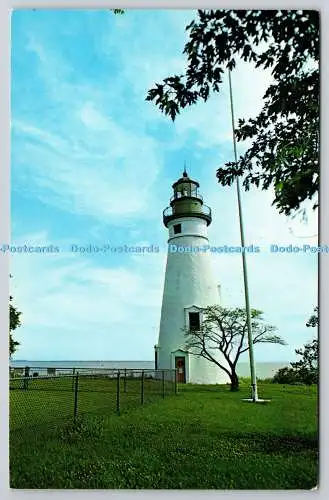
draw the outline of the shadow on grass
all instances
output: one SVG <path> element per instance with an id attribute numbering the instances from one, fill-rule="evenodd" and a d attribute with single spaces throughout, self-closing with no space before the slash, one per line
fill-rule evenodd
<path id="1" fill-rule="evenodd" d="M 314 450 L 315 452 L 318 447 L 318 438 L 313 436 L 278 436 L 274 438 L 268 438 L 260 444 L 258 443 L 262 452 L 269 454 L 279 453 L 282 454 L 289 454 Z"/>
<path id="2" fill-rule="evenodd" d="M 222 442 L 227 440 L 228 446 L 232 443 L 241 447 L 240 449 L 247 448 L 250 453 L 259 453 L 271 455 L 286 455 L 290 456 L 297 453 L 311 451 L 317 451 L 319 443 L 318 437 L 313 435 L 294 436 L 290 435 L 282 436 L 273 436 L 266 434 L 253 432 L 253 433 L 244 432 L 238 433 L 226 432 L 228 433 L 221 433 L 218 437 Z"/>

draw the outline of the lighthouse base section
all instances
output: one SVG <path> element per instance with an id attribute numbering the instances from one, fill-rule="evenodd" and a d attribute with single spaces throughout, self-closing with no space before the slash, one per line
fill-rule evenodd
<path id="1" fill-rule="evenodd" d="M 229 378 L 225 371 L 223 370 L 214 363 L 209 361 L 204 358 L 197 356 L 189 355 L 189 368 L 190 374 L 188 382 L 195 384 L 225 384 L 230 382 Z"/>
<path id="2" fill-rule="evenodd" d="M 163 351 L 159 345 L 158 364 L 157 369 L 176 369 L 176 379 L 178 383 L 186 383 L 210 385 L 213 384 L 225 384 L 231 382 L 226 372 L 219 367 L 214 363 L 209 361 L 202 357 L 191 354 L 181 349 L 169 352 L 164 350 Z M 226 365 L 225 360 L 220 360 L 221 364 Z"/>

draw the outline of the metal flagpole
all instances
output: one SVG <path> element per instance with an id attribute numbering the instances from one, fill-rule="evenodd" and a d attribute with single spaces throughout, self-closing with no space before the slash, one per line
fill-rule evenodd
<path id="1" fill-rule="evenodd" d="M 249 354 L 252 390 L 252 402 L 258 402 L 257 382 L 253 348 L 253 343 L 251 321 L 251 313 L 250 308 L 248 284 L 247 269 L 247 265 L 245 251 L 242 250 L 243 275 L 244 279 L 245 303 L 247 319 L 248 342 L 249 346 Z M 232 130 L 235 162 L 237 165 L 237 151 L 235 129 L 232 88 L 231 77 L 231 69 L 228 70 L 229 81 L 230 101 L 231 108 Z M 239 218 L 241 242 L 241 247 L 244 248 L 245 246 L 243 219 L 240 189 L 239 179 L 237 175 L 236 182 L 238 205 Z"/>

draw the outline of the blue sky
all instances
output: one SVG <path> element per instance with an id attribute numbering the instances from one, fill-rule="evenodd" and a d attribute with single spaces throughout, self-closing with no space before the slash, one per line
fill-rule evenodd
<path id="1" fill-rule="evenodd" d="M 34 360 L 96 359 L 123 360 L 153 359 L 153 346 L 157 340 L 165 266 L 167 233 L 162 223 L 162 211 L 168 204 L 172 184 L 181 174 L 185 160 L 190 176 L 198 180 L 206 203 L 213 209 L 213 222 L 208 232 L 213 245 L 240 245 L 235 189 L 217 185 L 215 176 L 216 168 L 233 159 L 227 81 L 223 83 L 221 94 L 184 111 L 174 124 L 146 100 L 147 90 L 164 77 L 184 70 L 183 44 L 186 38 L 184 28 L 195 12 L 180 10 L 135 10 L 116 17 L 108 10 L 16 10 L 12 16 L 12 100 L 11 208 L 12 244 L 57 245 L 62 251 L 57 254 L 20 254 L 11 256 L 12 290 L 16 304 L 22 312 L 22 326 L 15 335 L 22 344 L 15 358 Z M 251 304 L 264 311 L 265 317 L 288 342 L 288 346 L 258 345 L 255 354 L 258 361 L 289 361 L 294 359 L 294 349 L 311 339 L 315 332 L 304 326 L 317 301 L 317 254 L 279 255 L 268 252 L 270 243 L 317 245 L 317 215 L 309 212 L 308 224 L 280 215 L 271 205 L 272 193 L 253 190 L 243 195 L 247 243 L 259 245 L 262 251 L 248 258 Z M 237 118 L 254 116 L 261 109 L 263 93 L 271 80 L 270 74 L 241 62 L 232 74 Z M 221 285 L 223 304 L 231 307 L 244 305 L 241 255 L 213 255 L 215 277 Z M 80 254 L 70 252 L 70 244 L 89 245 L 98 245 L 159 245 L 159 253 L 140 255 L 123 254 Z M 248 145 L 240 144 L 239 153 Z"/>

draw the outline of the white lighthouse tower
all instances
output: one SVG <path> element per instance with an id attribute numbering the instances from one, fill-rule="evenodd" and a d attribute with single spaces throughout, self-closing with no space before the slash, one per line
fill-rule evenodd
<path id="1" fill-rule="evenodd" d="M 173 195 L 170 200 L 170 206 L 163 211 L 163 222 L 169 232 L 167 261 L 161 315 L 160 327 L 158 343 L 155 347 L 155 356 L 156 368 L 161 369 L 177 368 L 177 381 L 205 384 L 224 383 L 228 382 L 228 377 L 217 365 L 203 358 L 187 352 L 184 329 L 198 329 L 202 321 L 202 311 L 206 306 L 219 304 L 219 289 L 215 282 L 211 262 L 211 254 L 205 248 L 209 244 L 207 229 L 212 220 L 211 209 L 203 203 L 203 197 L 198 193 L 199 183 L 190 179 L 184 169 L 183 176 L 173 184 Z M 222 364 L 227 365 L 223 359 Z"/>

